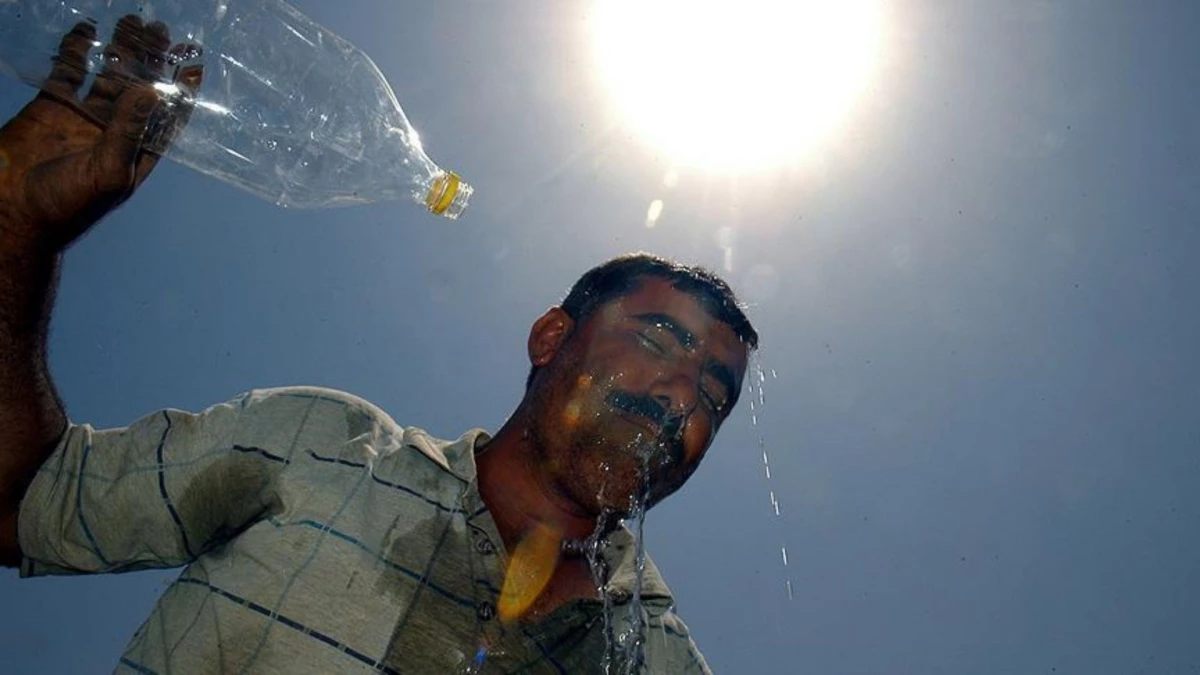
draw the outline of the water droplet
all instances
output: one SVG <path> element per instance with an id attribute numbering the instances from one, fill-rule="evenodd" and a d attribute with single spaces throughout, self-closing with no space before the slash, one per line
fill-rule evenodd
<path id="1" fill-rule="evenodd" d="M 648 228 L 654 228 L 662 214 L 664 207 L 664 202 L 660 199 L 655 199 L 650 204 L 647 211 L 645 222 L 645 226 Z"/>
<path id="2" fill-rule="evenodd" d="M 166 60 L 168 64 L 175 66 L 188 61 L 192 61 L 198 59 L 202 55 L 202 51 L 199 47 L 190 44 L 173 50 L 167 54 Z"/>
<path id="3" fill-rule="evenodd" d="M 784 567 L 788 565 L 788 558 L 787 554 L 786 547 L 781 547 L 781 550 Z"/>
<path id="4" fill-rule="evenodd" d="M 264 146 L 269 150 L 275 150 L 277 147 L 277 141 L 273 139 L 268 139 L 264 142 Z"/>
<path id="5" fill-rule="evenodd" d="M 792 584 L 789 578 L 786 582 L 786 587 L 789 601 L 794 599 L 793 593 L 793 589 Z"/>

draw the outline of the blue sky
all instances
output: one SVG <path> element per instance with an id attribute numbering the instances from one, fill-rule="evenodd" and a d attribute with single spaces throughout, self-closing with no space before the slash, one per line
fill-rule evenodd
<path id="1" fill-rule="evenodd" d="M 1195 250 L 1200 250 L 1200 48 L 1193 35 L 1200 13 L 1195 2 L 891 2 L 888 57 L 840 140 L 796 168 L 737 178 L 684 169 L 675 188 L 662 187 L 669 161 L 618 123 L 590 64 L 584 3 L 348 0 L 335 6 L 307 0 L 296 6 L 370 53 L 392 84 L 433 156 L 469 179 L 478 191 L 464 220 L 444 223 L 402 203 L 312 212 L 285 211 L 171 163 L 162 167 L 136 198 L 75 247 L 68 255 L 51 344 L 54 373 L 74 421 L 117 426 L 164 406 L 200 409 L 252 387 L 310 383 L 345 389 L 378 403 L 399 421 L 450 438 L 471 427 L 497 428 L 521 396 L 527 327 L 588 267 L 620 251 L 644 249 L 716 267 L 741 289 L 763 338 L 764 400 L 753 425 L 746 396 L 691 484 L 647 519 L 648 544 L 713 670 L 725 673 L 1186 673 L 1200 668 L 1200 547 L 1194 533 L 1200 518 L 1200 314 Z M 26 581 L 0 572 L 0 649 L 11 672 L 106 672 L 173 573 Z M 11 116 L 32 92 L 8 80 L 0 84 L 0 114 Z M 656 228 L 645 228 L 646 206 L 656 198 L 666 205 Z M 764 478 L 759 439 L 771 456 L 771 481 Z M 775 518 L 767 491 L 774 490 L 783 513 Z"/>

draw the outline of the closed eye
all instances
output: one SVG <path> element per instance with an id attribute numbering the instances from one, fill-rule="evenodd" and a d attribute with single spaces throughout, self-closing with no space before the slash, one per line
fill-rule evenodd
<path id="1" fill-rule="evenodd" d="M 701 396 L 707 405 L 714 414 L 719 415 L 723 414 L 725 409 L 725 403 L 719 401 L 710 394 L 709 394 L 707 390 L 701 389 Z"/>
<path id="2" fill-rule="evenodd" d="M 660 343 L 642 332 L 636 332 L 635 334 L 638 340 L 644 347 L 658 355 L 664 355 L 668 352 Z"/>

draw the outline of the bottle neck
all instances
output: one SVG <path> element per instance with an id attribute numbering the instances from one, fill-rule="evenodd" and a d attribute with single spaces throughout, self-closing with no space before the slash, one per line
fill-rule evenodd
<path id="1" fill-rule="evenodd" d="M 461 180 L 460 176 L 453 172 L 442 171 L 433 180 L 425 196 L 425 204 L 431 213 L 451 219 L 457 219 L 466 208 L 473 190 L 472 186 Z"/>

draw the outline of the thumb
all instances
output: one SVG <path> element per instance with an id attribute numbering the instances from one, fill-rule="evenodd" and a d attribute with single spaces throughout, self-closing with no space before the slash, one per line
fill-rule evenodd
<path id="1" fill-rule="evenodd" d="M 96 172 L 94 179 L 98 190 L 103 193 L 125 192 L 132 188 L 133 172 L 149 119 L 159 102 L 158 94 L 151 87 L 136 87 L 126 91 L 117 99 L 112 119 L 108 127 L 104 132 L 94 150 L 93 163 Z"/>

